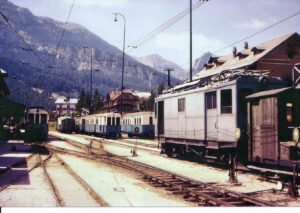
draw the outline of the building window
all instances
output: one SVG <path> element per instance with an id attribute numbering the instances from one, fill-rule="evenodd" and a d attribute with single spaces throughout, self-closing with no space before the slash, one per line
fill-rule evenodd
<path id="1" fill-rule="evenodd" d="M 206 93 L 206 101 L 207 109 L 215 109 L 216 107 L 216 93 L 215 91 L 213 92 Z"/>
<path id="2" fill-rule="evenodd" d="M 184 112 L 185 110 L 185 98 L 181 98 L 183 99 L 178 99 L 178 112 Z"/>
<path id="3" fill-rule="evenodd" d="M 293 104 L 291 103 L 286 103 L 286 121 L 288 122 L 292 122 L 293 120 Z"/>
<path id="4" fill-rule="evenodd" d="M 221 90 L 221 114 L 228 114 L 232 113 L 232 90 L 230 89 L 226 90 Z"/>

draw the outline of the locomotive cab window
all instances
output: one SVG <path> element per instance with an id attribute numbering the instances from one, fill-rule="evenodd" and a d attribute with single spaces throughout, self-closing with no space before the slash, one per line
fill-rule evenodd
<path id="1" fill-rule="evenodd" d="M 185 110 L 185 98 L 181 98 L 183 99 L 178 99 L 178 112 L 184 112 Z"/>
<path id="2" fill-rule="evenodd" d="M 47 122 L 47 115 L 45 114 L 41 114 L 41 124 L 46 124 Z"/>
<path id="3" fill-rule="evenodd" d="M 31 112 L 28 116 L 28 121 L 31 125 L 32 124 L 34 123 L 34 114 L 31 114 Z"/>
<path id="4" fill-rule="evenodd" d="M 221 90 L 221 114 L 228 114 L 232 113 L 232 90 L 230 89 L 226 90 Z"/>
<path id="5" fill-rule="evenodd" d="M 289 122 L 293 122 L 293 104 L 291 103 L 286 103 L 286 121 Z"/>
<path id="6" fill-rule="evenodd" d="M 216 107 L 216 93 L 215 91 L 213 92 L 206 93 L 206 103 L 207 109 L 215 109 Z"/>

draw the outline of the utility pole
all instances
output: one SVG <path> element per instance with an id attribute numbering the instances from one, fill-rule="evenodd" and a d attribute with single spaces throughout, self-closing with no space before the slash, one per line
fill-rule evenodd
<path id="1" fill-rule="evenodd" d="M 175 70 L 172 68 L 167 68 L 163 70 L 168 72 L 168 85 L 166 86 L 170 87 L 171 86 L 170 79 L 170 72 Z"/>
<path id="2" fill-rule="evenodd" d="M 190 83 L 192 80 L 192 0 L 190 0 Z"/>
<path id="3" fill-rule="evenodd" d="M 88 49 L 90 50 L 90 97 L 92 101 L 92 59 L 93 53 L 92 48 L 86 46 L 82 48 L 84 48 L 84 52 L 87 48 Z"/>
<path id="4" fill-rule="evenodd" d="M 124 65 L 125 55 L 125 43 L 126 27 L 126 19 L 124 15 L 120 13 L 113 13 L 115 16 L 115 20 L 113 21 L 117 22 L 118 21 L 117 18 L 118 15 L 122 17 L 124 21 L 124 25 L 123 40 L 123 55 L 122 62 L 123 60 L 122 67 L 122 73 L 121 90 L 121 116 L 122 114 L 123 108 L 122 104 L 123 94 L 124 86 L 123 82 L 124 78 L 124 69 L 125 63 Z"/>

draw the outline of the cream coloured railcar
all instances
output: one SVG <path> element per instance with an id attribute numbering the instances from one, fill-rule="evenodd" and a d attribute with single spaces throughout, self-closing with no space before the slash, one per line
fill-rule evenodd
<path id="1" fill-rule="evenodd" d="M 239 77 L 233 80 L 221 81 L 204 85 L 199 82 L 186 83 L 175 87 L 166 91 L 161 95 L 155 99 L 156 135 L 163 151 L 169 156 L 174 154 L 181 155 L 194 155 L 199 159 L 203 160 L 205 159 L 224 160 L 228 159 L 228 155 L 236 153 L 238 148 L 240 159 L 247 159 L 247 140 L 246 136 L 247 122 L 247 110 L 245 98 L 248 95 L 263 89 L 283 87 L 282 81 L 275 79 L 268 79 L 267 82 L 263 82 L 257 77 L 246 77 Z M 236 135 L 241 133 L 241 137 L 237 139 Z"/>

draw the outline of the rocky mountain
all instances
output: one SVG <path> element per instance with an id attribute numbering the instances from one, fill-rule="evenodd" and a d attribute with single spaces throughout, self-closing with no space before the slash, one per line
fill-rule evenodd
<path id="1" fill-rule="evenodd" d="M 66 96 L 77 97 L 81 89 L 84 88 L 89 92 L 90 78 L 90 58 L 92 54 L 93 66 L 93 70 L 98 70 L 99 72 L 93 71 L 92 75 L 93 89 L 97 89 L 103 97 L 109 90 L 119 88 L 121 84 L 122 52 L 85 28 L 75 23 L 69 23 L 67 27 L 60 45 L 59 49 L 57 49 L 65 24 L 46 17 L 38 17 L 32 14 L 28 9 L 19 7 L 6 0 L 0 0 L 0 67 L 8 72 L 8 76 L 7 83 L 11 91 L 10 99 L 20 102 L 28 106 L 37 105 L 41 105 L 50 108 L 54 108 L 54 96 L 61 95 Z M 156 90 L 158 83 L 162 82 L 166 78 L 166 74 L 158 71 L 137 61 L 126 54 L 125 60 L 124 87 L 144 91 L 152 89 Z M 84 46 L 90 47 L 90 49 L 83 49 Z M 178 79 L 173 78 L 172 81 L 177 82 Z"/>
<path id="2" fill-rule="evenodd" d="M 142 63 L 151 67 L 163 73 L 166 68 L 172 68 L 175 70 L 170 75 L 181 80 L 186 80 L 188 77 L 188 72 L 178 65 L 172 62 L 165 59 L 159 55 L 157 54 L 152 54 L 154 55 L 150 55 L 142 57 L 136 57 L 135 59 Z"/>
<path id="3" fill-rule="evenodd" d="M 200 57 L 196 59 L 194 64 L 193 69 L 195 70 L 194 73 L 195 74 L 202 70 L 205 64 L 206 63 L 207 63 L 209 59 L 212 55 L 212 53 L 208 52 L 205 53 Z"/>

